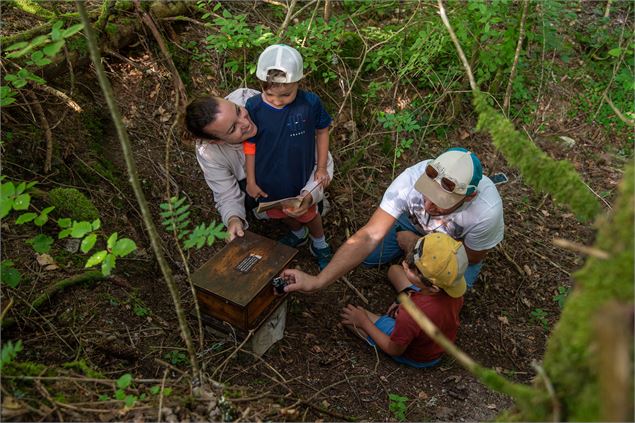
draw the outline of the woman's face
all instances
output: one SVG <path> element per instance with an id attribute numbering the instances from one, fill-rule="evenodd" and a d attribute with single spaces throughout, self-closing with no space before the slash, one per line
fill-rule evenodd
<path id="1" fill-rule="evenodd" d="M 218 111 L 215 121 L 207 125 L 203 129 L 204 132 L 220 140 L 229 144 L 238 144 L 256 135 L 257 131 L 257 127 L 250 118 L 246 109 L 224 99 L 219 100 Z"/>

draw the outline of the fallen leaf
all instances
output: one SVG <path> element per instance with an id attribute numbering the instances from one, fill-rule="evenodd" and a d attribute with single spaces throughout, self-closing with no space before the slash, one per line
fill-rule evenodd
<path id="1" fill-rule="evenodd" d="M 386 383 L 388 383 L 388 379 L 384 376 L 382 376 L 384 375 L 380 376 L 380 380 L 381 380 Z"/>
<path id="2" fill-rule="evenodd" d="M 498 320 L 504 324 L 509 324 L 509 321 L 507 317 L 505 316 L 498 316 Z"/>
<path id="3" fill-rule="evenodd" d="M 42 266 L 57 265 L 57 264 L 53 258 L 48 254 L 41 254 L 41 255 L 36 253 L 36 259 L 39 265 Z"/>
<path id="4" fill-rule="evenodd" d="M 531 307 L 531 303 L 528 299 L 523 297 L 521 301 L 528 307 Z"/>
<path id="5" fill-rule="evenodd" d="M 428 398 L 428 394 L 426 392 L 422 391 L 421 391 L 418 393 L 418 397 L 420 400 L 424 400 Z"/>
<path id="6" fill-rule="evenodd" d="M 489 409 L 495 409 L 497 408 L 496 404 L 488 404 L 487 407 Z"/>
<path id="7" fill-rule="evenodd" d="M 526 276 L 531 276 L 532 272 L 530 268 L 526 263 L 524 266 L 523 264 L 523 268 L 524 272 L 528 275 Z"/>

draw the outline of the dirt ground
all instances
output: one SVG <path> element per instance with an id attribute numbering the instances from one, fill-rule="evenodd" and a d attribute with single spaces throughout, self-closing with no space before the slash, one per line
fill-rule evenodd
<path id="1" fill-rule="evenodd" d="M 128 371 L 137 379 L 161 380 L 182 391 L 164 399 L 165 418 L 268 420 L 395 420 L 389 394 L 407 397 L 405 416 L 408 421 L 488 421 L 513 405 L 510 398 L 487 389 L 449 356 L 433 369 L 416 370 L 397 364 L 341 327 L 338 313 L 347 303 L 363 304 L 356 294 L 340 281 L 315 295 L 289 295 L 285 336 L 260 359 L 244 351 L 234 354 L 241 340 L 207 334 L 198 356 L 208 375 L 225 386 L 215 400 L 223 414 L 209 414 L 204 404 L 192 402 L 183 372 L 187 367 L 187 353 L 178 334 L 177 320 L 170 296 L 154 259 L 126 173 L 119 143 L 104 106 L 103 96 L 91 72 L 77 74 L 73 97 L 88 110 L 83 118 L 69 113 L 54 131 L 57 158 L 52 175 L 42 175 L 43 143 L 18 144 L 21 134 L 30 140 L 35 127 L 22 106 L 3 112 L 3 136 L 11 130 L 14 139 L 4 147 L 3 174 L 15 180 L 40 180 L 41 189 L 72 185 L 87 193 L 100 210 L 103 226 L 135 240 L 140 249 L 132 257 L 118 261 L 114 278 L 68 289 L 52 298 L 46 306 L 29 314 L 25 305 L 50 283 L 80 272 L 60 241 L 53 254 L 61 268 L 49 272 L 38 266 L 33 252 L 24 242 L 23 228 L 2 223 L 3 253 L 35 276 L 15 290 L 3 289 L 3 310 L 8 297 L 14 298 L 15 327 L 2 332 L 3 341 L 21 339 L 24 347 L 18 358 L 44 364 L 49 370 L 80 359 L 110 380 Z M 540 363 L 548 336 L 561 311 L 557 298 L 572 287 L 572 273 L 583 264 L 582 256 L 553 246 L 552 238 L 562 238 L 588 245 L 593 242 L 594 228 L 578 222 L 571 213 L 525 186 L 518 175 L 494 149 L 487 136 L 474 132 L 475 121 L 468 117 L 442 139 L 432 135 L 398 160 L 395 175 L 418 161 L 436 156 L 450 146 L 461 145 L 478 153 L 487 174 L 506 172 L 511 182 L 498 187 L 505 206 L 505 240 L 489 254 L 476 284 L 466 295 L 457 345 L 475 360 L 518 382 L 531 383 L 535 373 L 532 363 Z M 166 199 L 166 185 L 189 198 L 195 221 L 208 222 L 219 217 L 192 150 L 173 138 L 170 129 L 175 116 L 171 75 L 143 41 L 119 58 L 108 56 L 104 61 L 130 136 L 144 192 L 156 222 L 160 222 L 158 205 Z M 539 109 L 549 106 L 549 117 L 535 142 L 554 158 L 571 160 L 589 185 L 608 204 L 621 175 L 622 160 L 614 153 L 623 147 L 623 141 L 608 138 L 604 131 L 568 115 L 568 87 L 550 85 Z M 149 401 L 121 412 L 118 406 L 97 399 L 101 388 L 61 378 L 40 387 L 17 386 L 3 379 L 3 394 L 35 408 L 9 417 L 14 420 L 139 420 L 156 420 L 157 403 Z M 329 241 L 335 249 L 368 220 L 392 178 L 391 159 L 368 154 L 358 165 L 345 173 L 337 172 L 328 193 L 333 208 L 323 220 Z M 383 314 L 396 297 L 386 278 L 386 268 L 356 269 L 347 278 L 369 300 L 368 309 Z M 177 279 L 185 310 L 192 310 L 192 299 L 183 264 L 168 233 L 161 231 L 165 253 Z M 338 153 L 350 142 L 351 131 L 339 121 L 331 136 L 331 150 L 340 169 L 347 157 Z M 223 242 L 190 253 L 188 267 L 194 271 L 223 246 Z M 215 92 L 215 81 L 196 68 L 191 69 L 192 83 L 201 92 Z M 253 231 L 275 239 L 283 234 L 283 227 L 271 222 L 253 222 Z M 291 265 L 316 273 L 317 267 L 307 249 L 303 247 Z M 48 105 L 47 114 L 52 123 L 64 112 L 65 104 L 39 94 Z M 70 405 L 39 409 L 32 404 L 46 401 L 48 396 Z M 557 140 L 561 134 L 577 140 L 573 148 Z M 61 77 L 51 84 L 68 91 L 68 81 Z M 198 344 L 196 320 L 190 316 L 189 324 Z M 110 174 L 103 173 L 104 163 L 111 163 Z M 166 168 L 166 141 L 171 144 Z M 537 134 L 531 124 L 526 132 Z M 87 131 L 92 123 L 97 134 Z"/>

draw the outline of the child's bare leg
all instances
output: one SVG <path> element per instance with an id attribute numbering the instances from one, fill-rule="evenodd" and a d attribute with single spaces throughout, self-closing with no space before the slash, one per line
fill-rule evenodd
<path id="1" fill-rule="evenodd" d="M 363 340 L 367 340 L 368 336 L 365 331 L 358 327 L 351 325 L 345 324 L 344 326 L 348 329 L 350 330 Z M 365 309 L 364 310 L 370 321 L 374 324 L 379 318 L 379 316 Z"/>
<path id="2" fill-rule="evenodd" d="M 320 214 L 317 214 L 315 218 L 306 224 L 309 230 L 310 235 L 314 238 L 320 238 L 324 236 L 324 232 L 322 224 L 322 220 Z"/>
<path id="3" fill-rule="evenodd" d="M 293 231 L 297 231 L 301 229 L 303 225 L 302 223 L 291 217 L 287 217 L 283 219 L 283 222 Z"/>
<path id="4" fill-rule="evenodd" d="M 408 279 L 406 273 L 401 265 L 395 265 L 390 266 L 388 273 L 388 277 L 393 286 L 397 292 L 401 292 L 404 289 L 408 287 L 412 284 Z"/>

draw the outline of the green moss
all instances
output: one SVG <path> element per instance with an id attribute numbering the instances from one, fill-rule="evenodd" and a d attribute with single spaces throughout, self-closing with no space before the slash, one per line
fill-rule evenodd
<path id="1" fill-rule="evenodd" d="M 108 23 L 105 27 L 105 32 L 111 34 L 118 32 L 118 28 L 119 28 L 116 24 L 110 23 Z"/>
<path id="2" fill-rule="evenodd" d="M 66 46 L 69 51 L 76 51 L 82 55 L 88 55 L 88 48 L 86 39 L 82 36 L 76 36 L 71 39 L 66 41 Z"/>
<path id="3" fill-rule="evenodd" d="M 88 366 L 84 360 L 76 361 L 65 363 L 61 366 L 68 369 L 75 369 L 81 371 L 85 375 L 90 378 L 103 379 L 105 378 L 103 374 L 99 372 L 94 370 L 89 366 Z"/>
<path id="4" fill-rule="evenodd" d="M 76 189 L 72 188 L 56 188 L 49 192 L 49 199 L 51 204 L 56 207 L 56 214 L 61 217 L 68 217 L 74 220 L 81 221 L 92 221 L 99 218 L 99 212 L 92 202 L 82 193 Z"/>
<path id="5" fill-rule="evenodd" d="M 588 421 L 601 420 L 600 395 L 597 366 L 595 338 L 592 324 L 600 309 L 609 301 L 615 300 L 631 304 L 634 297 L 634 257 L 633 222 L 635 217 L 633 192 L 634 188 L 634 176 L 633 165 L 629 165 L 625 172 L 618 199 L 610 216 L 598 222 L 599 230 L 595 247 L 607 252 L 610 257 L 605 260 L 590 258 L 582 269 L 575 274 L 576 287 L 568 299 L 560 320 L 554 329 L 548 343 L 544 362 L 544 366 L 567 413 L 566 419 Z"/>
<path id="6" fill-rule="evenodd" d="M 18 376 L 46 376 L 44 373 L 47 367 L 41 364 L 28 361 L 13 361 L 3 367 L 2 371 L 3 375 Z"/>

